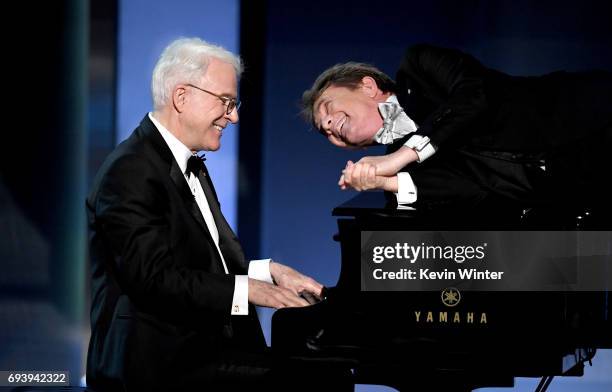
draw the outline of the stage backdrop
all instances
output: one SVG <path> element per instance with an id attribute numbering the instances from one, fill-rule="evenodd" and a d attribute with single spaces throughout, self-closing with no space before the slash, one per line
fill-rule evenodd
<path id="1" fill-rule="evenodd" d="M 163 49 L 173 40 L 179 37 L 200 37 L 205 40 L 220 45 L 233 52 L 237 52 L 239 28 L 239 0 L 211 1 L 194 0 L 173 2 L 158 0 L 125 0 L 120 2 L 119 13 L 117 82 L 117 100 L 116 141 L 120 142 L 129 136 L 147 112 L 152 111 L 152 102 L 150 88 L 151 75 L 156 62 Z M 230 125 L 225 129 L 222 139 L 222 147 L 218 152 L 212 153 L 206 163 L 213 179 L 226 219 L 232 227 L 236 227 L 237 139 L 238 126 Z"/>

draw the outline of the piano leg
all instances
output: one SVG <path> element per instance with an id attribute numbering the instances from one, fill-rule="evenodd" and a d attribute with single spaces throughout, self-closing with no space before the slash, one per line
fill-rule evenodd
<path id="1" fill-rule="evenodd" d="M 536 389 L 535 392 L 545 392 L 552 381 L 554 377 L 555 376 L 543 376 Z"/>

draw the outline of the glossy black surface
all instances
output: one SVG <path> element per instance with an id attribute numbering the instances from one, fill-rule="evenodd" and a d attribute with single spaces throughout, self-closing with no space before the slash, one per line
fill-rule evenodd
<path id="1" fill-rule="evenodd" d="M 597 348 L 612 347 L 609 292 L 464 292 L 461 304 L 454 308 L 448 308 L 440 301 L 440 292 L 362 292 L 360 284 L 360 231 L 384 230 L 388 231 L 450 228 L 456 230 L 463 228 L 529 230 L 577 230 L 601 227 L 601 221 L 591 212 L 578 219 L 574 208 L 558 211 L 538 209 L 524 210 L 486 206 L 479 210 L 447 209 L 443 211 L 398 210 L 393 200 L 379 192 L 365 192 L 335 208 L 332 215 L 338 216 L 338 233 L 334 239 L 339 242 L 342 254 L 342 268 L 336 286 L 329 289 L 325 300 L 307 308 L 281 309 L 274 314 L 272 326 L 272 348 L 280 355 L 305 357 L 325 363 L 343 364 L 354 371 L 356 383 L 375 383 L 393 386 L 401 390 L 412 388 L 452 388 L 456 390 L 468 390 L 481 386 L 510 386 L 516 376 L 581 375 L 583 363 L 591 358 Z M 440 321 L 440 313 L 446 313 L 447 321 Z M 454 323 L 455 311 L 461 320 Z M 420 320 L 416 320 L 415 312 L 420 312 Z M 432 321 L 425 321 L 430 311 Z M 480 322 L 485 313 L 486 323 Z"/>

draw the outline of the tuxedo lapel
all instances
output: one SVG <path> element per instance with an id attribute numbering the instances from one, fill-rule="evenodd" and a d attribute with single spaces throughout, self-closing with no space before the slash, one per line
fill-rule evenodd
<path id="1" fill-rule="evenodd" d="M 209 201 L 214 200 L 217 204 L 220 204 L 214 186 L 211 181 L 209 173 L 205 164 L 203 163 L 202 167 L 203 169 L 202 174 L 198 177 L 201 183 L 207 197 L 212 196 L 212 199 L 208 199 Z M 216 205 L 216 210 L 220 210 L 219 209 Z"/>
<path id="2" fill-rule="evenodd" d="M 207 239 L 212 247 L 216 247 L 209 230 L 203 217 L 200 209 L 185 179 L 184 175 L 181 171 L 176 161 L 172 160 L 169 174 L 173 182 L 186 205 L 187 208 L 192 216 L 203 230 Z"/>
<path id="3" fill-rule="evenodd" d="M 139 135 L 148 140 L 155 151 L 159 156 L 169 167 L 169 175 L 176 189 L 190 214 L 204 232 L 208 242 L 212 248 L 217 248 L 200 209 L 179 166 L 162 136 L 147 116 L 145 116 L 138 131 Z M 226 261 L 228 269 L 234 273 L 242 273 L 245 269 L 242 249 L 236 237 L 221 212 L 217 196 L 205 165 L 203 165 L 203 170 L 198 177 L 208 203 L 219 233 L 219 247 Z"/>
<path id="4" fill-rule="evenodd" d="M 219 232 L 220 243 L 224 242 L 227 236 L 227 230 L 229 227 L 226 221 L 221 212 L 219 203 L 217 198 L 216 193 L 207 173 L 208 173 L 205 168 L 204 171 L 200 172 L 198 179 L 201 185 L 208 203 L 216 225 Z"/>
<path id="5" fill-rule="evenodd" d="M 196 201 L 178 164 L 174 158 L 171 151 L 159 131 L 146 114 L 137 131 L 139 135 L 149 142 L 155 152 L 158 156 L 169 168 L 169 175 L 183 201 L 185 202 L 186 206 L 190 213 L 206 234 L 210 242 L 214 247 L 214 243 L 201 213 L 197 205 Z"/>
<path id="6" fill-rule="evenodd" d="M 215 190 L 205 165 L 204 169 L 198 177 L 208 203 L 219 233 L 219 247 L 223 254 L 228 268 L 231 273 L 243 273 L 244 266 L 240 266 L 244 259 L 242 249 L 236 238 L 234 233 L 222 214 Z"/>

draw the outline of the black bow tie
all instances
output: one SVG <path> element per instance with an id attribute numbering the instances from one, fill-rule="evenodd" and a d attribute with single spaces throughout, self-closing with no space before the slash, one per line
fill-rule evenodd
<path id="1" fill-rule="evenodd" d="M 197 155 L 193 155 L 188 159 L 187 164 L 187 168 L 186 173 L 192 173 L 195 175 L 194 176 L 198 177 L 199 173 L 203 170 L 205 158 L 203 156 L 201 157 Z"/>

